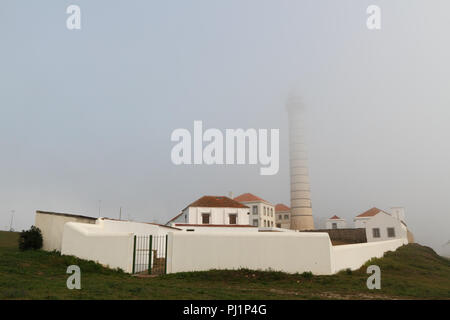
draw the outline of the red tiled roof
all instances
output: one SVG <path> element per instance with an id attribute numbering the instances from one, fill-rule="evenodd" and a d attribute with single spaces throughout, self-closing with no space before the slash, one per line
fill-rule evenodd
<path id="1" fill-rule="evenodd" d="M 189 207 L 214 207 L 235 208 L 250 208 L 230 198 L 223 196 L 203 196 L 186 207 L 185 209 Z M 183 214 L 184 208 L 183 211 L 179 214 L 167 222 L 166 225 L 175 220 Z"/>
<path id="2" fill-rule="evenodd" d="M 269 202 L 261 198 L 250 193 L 246 193 L 239 195 L 240 196 L 234 198 L 235 201 L 242 202 L 264 202 L 270 204 Z"/>
<path id="3" fill-rule="evenodd" d="M 190 227 L 188 226 L 197 227 L 249 227 L 256 228 L 255 226 L 249 225 L 228 225 L 210 224 L 175 224 L 175 226 L 184 227 Z"/>
<path id="4" fill-rule="evenodd" d="M 290 211 L 290 208 L 287 206 L 283 204 L 276 204 L 275 208 L 275 212 L 283 212 Z"/>
<path id="5" fill-rule="evenodd" d="M 371 217 L 376 215 L 380 212 L 384 212 L 384 211 L 379 209 L 375 207 L 372 208 L 357 216 L 358 217 Z"/>
<path id="6" fill-rule="evenodd" d="M 188 207 L 214 207 L 235 208 L 248 208 L 248 206 L 246 206 L 234 200 L 224 196 L 204 196 L 189 205 Z"/>
<path id="7" fill-rule="evenodd" d="M 334 216 L 329 219 L 342 219 L 336 215 L 334 215 Z"/>

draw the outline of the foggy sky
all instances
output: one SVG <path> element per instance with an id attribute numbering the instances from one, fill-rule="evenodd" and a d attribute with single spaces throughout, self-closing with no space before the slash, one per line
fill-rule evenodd
<path id="1" fill-rule="evenodd" d="M 16 211 L 14 229 L 19 230 L 33 225 L 35 209 L 97 216 L 101 199 L 101 215 L 116 218 L 122 205 L 124 218 L 165 223 L 187 205 L 203 195 L 224 195 L 251 192 L 273 203 L 289 203 L 289 180 L 286 100 L 292 89 L 300 93 L 307 109 L 307 131 L 313 213 L 316 218 L 327 218 L 337 213 L 351 224 L 356 215 L 374 206 L 384 210 L 396 205 L 406 207 L 406 222 L 419 243 L 438 249 L 449 240 L 450 139 L 450 46 L 448 40 L 450 25 L 448 1 L 282 1 L 278 0 L 100 1 L 36 1 L 2 0 L 0 6 L 0 229 L 9 228 L 11 209 Z M 274 176 L 259 176 L 259 166 L 174 166 L 170 159 L 172 131 L 180 127 L 193 131 L 193 120 L 201 120 L 206 129 L 249 128 L 280 128 L 280 171 Z M 382 30 L 372 32 L 366 28 L 366 7 L 375 3 L 382 8 Z M 66 7 L 70 4 L 80 5 L 82 13 L 82 30 L 66 30 Z"/>

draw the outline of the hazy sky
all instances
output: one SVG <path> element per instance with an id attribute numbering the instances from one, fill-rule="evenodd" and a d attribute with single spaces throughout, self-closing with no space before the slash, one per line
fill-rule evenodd
<path id="1" fill-rule="evenodd" d="M 374 206 L 384 209 L 394 206 L 406 207 L 406 221 L 418 241 L 439 250 L 450 238 L 450 125 L 450 43 L 449 1 L 363 1 L 243 0 L 101 1 L 35 1 L 1 0 L 0 10 L 0 229 L 9 228 L 12 209 L 16 211 L 14 229 L 22 229 L 34 224 L 34 210 L 48 210 L 97 216 L 100 199 L 102 216 L 117 217 L 122 205 L 123 216 L 137 220 L 166 222 L 188 204 L 203 195 L 224 195 L 251 192 L 274 203 L 283 202 L 289 205 L 289 181 L 286 100 L 291 89 L 300 92 L 306 106 L 313 212 L 317 219 L 337 214 L 351 222 L 354 216 Z M 259 166 L 174 166 L 170 158 L 172 130 L 179 128 L 192 129 L 194 120 L 202 120 L 205 128 L 280 128 L 280 172 L 273 176 L 259 176 Z M 371 4 L 380 5 L 382 12 L 382 30 L 372 32 L 366 28 L 366 8 Z M 80 5 L 82 14 L 82 30 L 69 31 L 66 27 L 66 7 L 71 4 Z"/>

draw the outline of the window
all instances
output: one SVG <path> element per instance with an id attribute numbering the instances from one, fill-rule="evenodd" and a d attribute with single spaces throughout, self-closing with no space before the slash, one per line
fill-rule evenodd
<path id="1" fill-rule="evenodd" d="M 263 211 L 265 217 L 266 215 L 266 207 L 263 207 Z"/>
<path id="2" fill-rule="evenodd" d="M 332 223 L 332 229 L 337 229 L 337 223 Z"/>
<path id="3" fill-rule="evenodd" d="M 202 214 L 202 224 L 210 224 L 210 214 Z"/>
<path id="4" fill-rule="evenodd" d="M 387 228 L 387 231 L 388 237 L 392 238 L 395 237 L 395 228 Z"/>
<path id="5" fill-rule="evenodd" d="M 258 207 L 257 206 L 253 206 L 252 209 L 253 214 L 258 214 Z"/>
<path id="6" fill-rule="evenodd" d="M 284 219 L 287 220 L 289 219 L 289 215 L 285 214 L 287 215 L 284 215 Z"/>
<path id="7" fill-rule="evenodd" d="M 277 223 L 279 224 L 276 224 L 277 228 L 281 228 L 281 224 Z"/>
<path id="8" fill-rule="evenodd" d="M 280 214 L 278 218 L 280 220 L 282 220 L 282 215 Z"/>
<path id="9" fill-rule="evenodd" d="M 267 222 L 268 221 L 264 220 L 264 227 L 267 227 Z"/>
<path id="10" fill-rule="evenodd" d="M 378 228 L 373 228 L 372 230 L 373 234 L 373 238 L 380 238 L 380 229 Z"/>
<path id="11" fill-rule="evenodd" d="M 257 228 L 258 224 L 258 219 L 254 219 L 253 222 L 253 226 L 256 226 Z"/>
<path id="12" fill-rule="evenodd" d="M 237 215 L 235 214 L 230 214 L 229 217 L 229 224 L 233 225 L 237 224 Z"/>

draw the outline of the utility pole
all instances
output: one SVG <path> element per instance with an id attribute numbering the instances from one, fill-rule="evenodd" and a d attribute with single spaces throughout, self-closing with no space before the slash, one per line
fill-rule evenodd
<path id="1" fill-rule="evenodd" d="M 11 216 L 10 229 L 10 231 L 13 231 L 12 226 L 13 226 L 13 222 L 15 211 L 16 210 L 11 210 L 11 214 L 12 212 Z"/>
<path id="2" fill-rule="evenodd" d="M 120 211 L 119 220 L 123 219 L 122 218 L 122 207 L 120 207 Z"/>
<path id="3" fill-rule="evenodd" d="M 99 201 L 98 215 L 99 219 L 100 218 L 101 210 L 101 202 L 103 201 L 99 200 L 98 203 Z"/>

